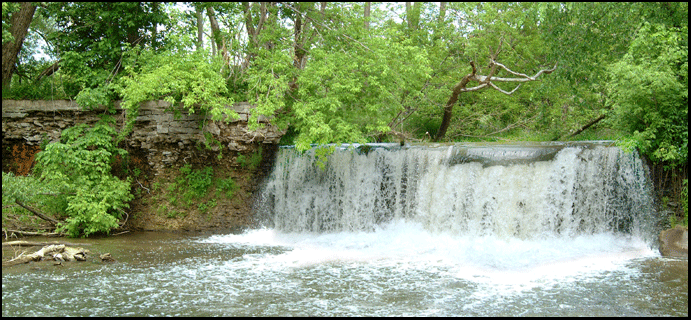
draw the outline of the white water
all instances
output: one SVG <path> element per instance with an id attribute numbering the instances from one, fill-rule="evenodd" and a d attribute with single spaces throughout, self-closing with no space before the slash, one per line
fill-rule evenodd
<path id="1" fill-rule="evenodd" d="M 488 294 L 546 288 L 570 282 L 580 277 L 598 277 L 609 272 L 630 272 L 627 264 L 634 260 L 659 256 L 653 240 L 656 215 L 644 167 L 636 153 L 626 153 L 615 147 L 588 144 L 573 146 L 552 144 L 547 146 L 456 146 L 399 148 L 392 146 L 372 149 L 367 153 L 351 148 L 340 148 L 330 157 L 324 170 L 317 168 L 312 152 L 302 155 L 292 149 L 282 149 L 278 154 L 274 170 L 263 192 L 263 202 L 260 208 L 266 227 L 237 235 L 212 236 L 203 242 L 255 247 L 260 246 L 285 248 L 281 254 L 259 255 L 242 262 L 252 264 L 251 268 L 297 268 L 330 264 L 356 264 L 373 268 L 412 269 L 427 272 L 435 272 L 490 288 Z"/>
<path id="2" fill-rule="evenodd" d="M 230 270 L 274 270 L 298 269 L 326 266 L 337 268 L 348 266 L 362 268 L 365 276 L 373 270 L 413 270 L 489 286 L 487 294 L 506 294 L 540 287 L 544 289 L 585 277 L 600 275 L 604 272 L 617 271 L 627 273 L 636 271 L 626 266 L 631 260 L 658 256 L 657 251 L 650 248 L 648 244 L 636 237 L 606 233 L 569 237 L 557 236 L 539 239 L 524 240 L 516 238 L 501 239 L 491 236 L 455 236 L 430 232 L 419 223 L 397 220 L 376 228 L 372 231 L 345 231 L 333 233 L 287 233 L 265 228 L 250 231 L 237 235 L 217 235 L 201 240 L 201 242 L 248 248 L 282 248 L 280 253 L 245 255 L 245 259 L 226 264 Z"/>
<path id="3" fill-rule="evenodd" d="M 655 214 L 650 189 L 643 164 L 636 154 L 623 152 L 619 148 L 588 145 L 567 147 L 552 144 L 548 146 L 507 147 L 461 146 L 390 148 L 375 148 L 365 155 L 354 149 L 340 148 L 330 157 L 324 170 L 317 168 L 312 150 L 303 156 L 293 149 L 279 150 L 274 170 L 262 194 L 263 202 L 259 210 L 267 225 L 286 232 L 325 232 L 371 230 L 382 223 L 404 219 L 421 223 L 427 231 L 468 237 L 491 236 L 505 240 L 513 238 L 525 239 L 603 233 L 623 233 L 650 239 Z M 543 159 L 545 153 L 552 152 L 552 160 L 530 162 L 530 155 Z M 504 165 L 489 165 L 501 161 Z"/>

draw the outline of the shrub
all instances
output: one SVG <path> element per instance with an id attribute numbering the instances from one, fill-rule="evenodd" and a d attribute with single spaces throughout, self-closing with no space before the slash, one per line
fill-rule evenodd
<path id="1" fill-rule="evenodd" d="M 64 200 L 67 204 L 65 211 L 68 218 L 58 226 L 58 231 L 65 231 L 69 237 L 86 236 L 99 232 L 107 233 L 112 229 L 118 227 L 118 221 L 122 216 L 122 209 L 130 206 L 126 203 L 134 197 L 130 191 L 130 179 L 121 180 L 111 174 L 111 166 L 116 155 L 127 156 L 127 151 L 116 147 L 114 140 L 116 132 L 112 125 L 115 120 L 111 117 L 105 117 L 92 128 L 84 124 L 78 125 L 64 130 L 60 142 L 48 144 L 45 149 L 37 154 L 35 172 L 38 178 L 45 184 L 53 187 L 55 197 Z"/>

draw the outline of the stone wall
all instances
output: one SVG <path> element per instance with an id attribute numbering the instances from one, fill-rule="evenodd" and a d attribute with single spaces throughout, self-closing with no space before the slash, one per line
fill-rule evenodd
<path id="1" fill-rule="evenodd" d="M 259 121 L 264 124 L 263 128 L 251 132 L 247 127 L 247 122 L 253 108 L 247 103 L 242 102 L 228 107 L 234 109 L 240 117 L 227 123 L 223 121 L 213 121 L 198 114 L 192 114 L 182 111 L 181 117 L 176 119 L 173 113 L 167 110 L 171 105 L 165 101 L 149 101 L 142 104 L 132 132 L 126 141 L 128 147 L 138 149 L 146 153 L 147 161 L 156 174 L 165 167 L 190 156 L 198 145 L 206 140 L 203 132 L 208 132 L 223 145 L 222 151 L 228 155 L 228 152 L 247 153 L 253 151 L 257 144 L 276 144 L 285 132 L 269 124 L 267 118 L 260 116 Z M 39 101 L 21 100 L 2 100 L 2 111 L 3 171 L 7 168 L 5 155 L 17 148 L 24 150 L 29 146 L 37 146 L 44 140 L 58 141 L 63 129 L 82 123 L 93 124 L 99 120 L 99 116 L 105 113 L 105 109 L 90 111 L 85 111 L 73 101 L 67 100 Z M 116 101 L 116 118 L 120 127 L 124 124 L 124 112 Z M 212 151 L 219 151 L 219 147 L 215 144 Z"/>

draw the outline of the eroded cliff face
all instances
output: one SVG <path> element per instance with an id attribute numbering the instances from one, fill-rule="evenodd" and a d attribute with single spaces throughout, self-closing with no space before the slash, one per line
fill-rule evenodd
<path id="1" fill-rule="evenodd" d="M 129 160 L 124 168 L 120 159 L 113 167 L 113 173 L 123 178 L 129 173 L 133 178 L 132 187 L 136 198 L 132 201 L 128 223 L 131 228 L 149 230 L 181 230 L 232 229 L 251 223 L 251 209 L 254 193 L 263 177 L 271 169 L 271 161 L 278 142 L 285 132 L 271 125 L 264 116 L 259 119 L 265 126 L 254 131 L 247 129 L 247 122 L 253 108 L 248 103 L 239 103 L 228 107 L 234 109 L 240 117 L 227 123 L 223 121 L 213 121 L 199 114 L 190 114 L 185 111 L 177 118 L 168 110 L 170 103 L 163 101 L 151 101 L 142 104 L 132 132 L 121 146 L 129 152 Z M 39 145 L 43 142 L 59 141 L 62 130 L 81 123 L 93 125 L 106 110 L 85 111 L 73 101 L 65 100 L 46 101 L 12 100 L 2 100 L 2 110 L 3 172 L 11 171 L 17 174 L 27 174 L 33 164 L 35 154 L 40 150 Z M 179 168 L 187 164 L 194 168 L 213 167 L 214 179 L 234 178 L 238 190 L 231 199 L 220 197 L 207 206 L 208 199 L 201 199 L 179 209 L 169 203 L 172 197 L 166 189 L 180 174 Z M 247 166 L 244 160 L 261 152 L 262 160 L 257 166 Z M 125 115 L 116 101 L 116 117 L 118 127 L 123 127 Z"/>

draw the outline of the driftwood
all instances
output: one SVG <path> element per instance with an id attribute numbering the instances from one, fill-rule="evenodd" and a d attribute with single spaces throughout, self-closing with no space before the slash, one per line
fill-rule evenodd
<path id="1" fill-rule="evenodd" d="M 66 246 L 63 244 L 51 244 L 44 247 L 34 253 L 26 255 L 22 254 L 2 264 L 4 266 L 10 266 L 23 263 L 27 263 L 33 261 L 39 261 L 47 259 L 57 261 L 85 261 L 89 252 L 89 251 L 82 248 L 70 247 Z"/>

